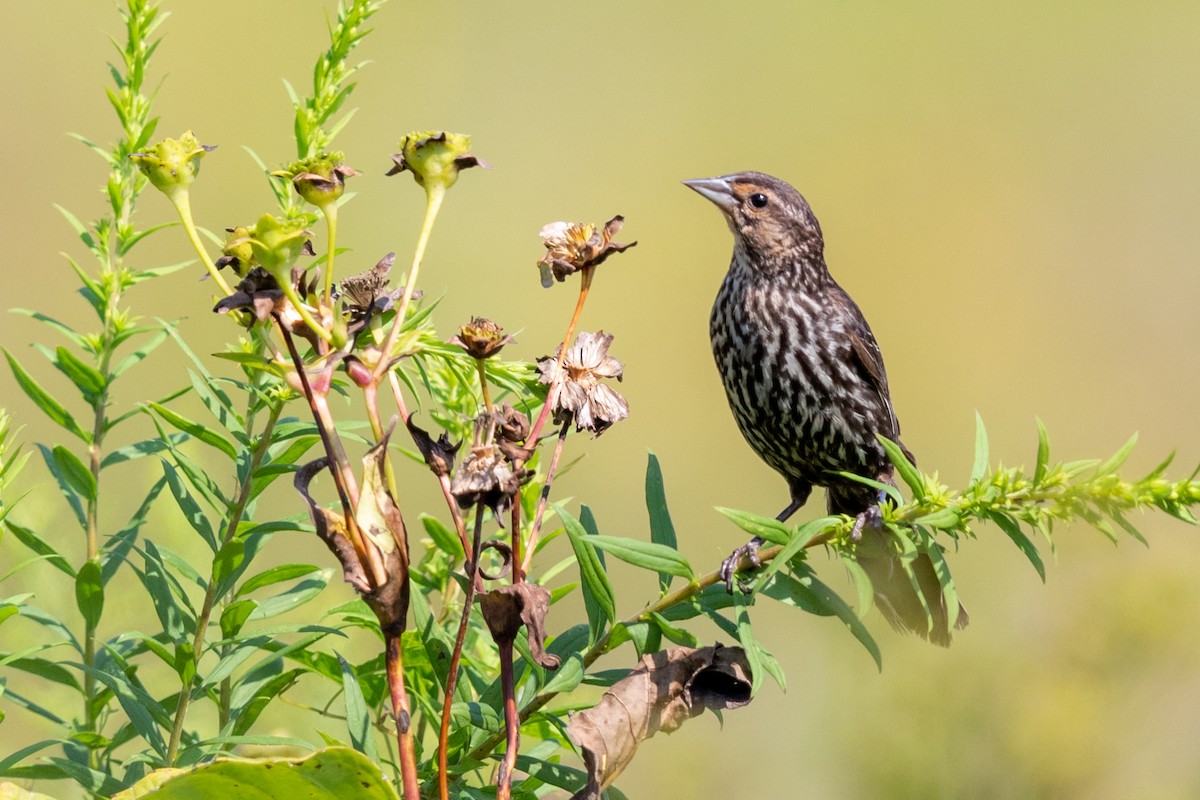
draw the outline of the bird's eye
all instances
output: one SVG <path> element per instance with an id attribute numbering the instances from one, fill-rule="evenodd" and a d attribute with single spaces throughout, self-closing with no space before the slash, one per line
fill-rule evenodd
<path id="1" fill-rule="evenodd" d="M 761 193 L 755 193 L 748 198 L 751 205 L 757 208 L 764 208 L 768 203 L 768 199 L 766 195 Z"/>

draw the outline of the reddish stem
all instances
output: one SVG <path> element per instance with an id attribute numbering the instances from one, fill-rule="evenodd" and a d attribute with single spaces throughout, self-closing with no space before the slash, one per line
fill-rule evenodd
<path id="1" fill-rule="evenodd" d="M 520 721 L 515 694 L 513 642 L 509 640 L 498 643 L 501 671 L 501 683 L 505 716 L 506 744 L 505 754 L 499 768 L 497 787 L 497 800 L 511 800 L 511 782 L 520 743 Z"/>
<path id="2" fill-rule="evenodd" d="M 401 637 L 395 633 L 385 633 L 386 643 L 386 667 L 394 718 L 396 723 L 398 748 L 401 768 L 402 794 L 404 800 L 420 800 L 420 788 L 418 782 L 414 740 L 411 728 L 411 718 L 408 699 L 404 682 Z"/>
<path id="3" fill-rule="evenodd" d="M 562 365 L 575 330 L 588 294 L 592 280 L 594 267 L 585 267 L 582 271 L 581 276 L 580 291 L 574 311 L 565 335 L 559 349 L 556 375 L 558 379 L 554 381 L 548 389 L 546 401 L 537 420 L 533 426 L 526 442 L 534 446 L 542 430 L 556 401 L 562 382 Z"/>
<path id="4" fill-rule="evenodd" d="M 458 671 L 478 582 L 478 559 L 470 558 L 465 565 L 468 579 L 463 611 L 447 676 L 439 735 L 438 762 L 438 786 L 440 800 L 448 800 L 448 741 L 452 706 L 457 683 Z M 483 504 L 479 503 L 476 508 L 472 553 L 478 553 L 480 548 L 483 517 Z"/>
<path id="5" fill-rule="evenodd" d="M 547 475 L 540 494 L 539 501 L 535 514 L 525 555 L 524 561 L 521 565 L 520 571 L 525 574 L 530 568 L 540 534 L 543 517 L 552 485 L 570 424 L 569 420 L 564 422 L 559 432 L 558 438 L 547 469 Z M 514 564 L 517 558 L 514 554 Z"/>

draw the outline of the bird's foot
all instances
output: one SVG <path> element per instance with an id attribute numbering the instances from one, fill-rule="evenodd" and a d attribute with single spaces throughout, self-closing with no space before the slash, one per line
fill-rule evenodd
<path id="1" fill-rule="evenodd" d="M 858 542 L 861 540 L 863 531 L 868 527 L 875 531 L 882 527 L 882 513 L 878 505 L 871 505 L 868 509 L 860 513 L 856 516 L 855 521 L 850 533 L 850 539 L 854 542 Z"/>
<path id="2" fill-rule="evenodd" d="M 748 559 L 753 568 L 757 568 L 762 565 L 757 553 L 764 541 L 761 537 L 754 537 L 746 544 L 733 551 L 722 563 L 719 570 L 719 576 L 726 585 L 727 591 L 732 595 L 734 588 L 734 579 L 744 558 Z M 743 591 L 747 591 L 746 587 L 742 586 Z"/>

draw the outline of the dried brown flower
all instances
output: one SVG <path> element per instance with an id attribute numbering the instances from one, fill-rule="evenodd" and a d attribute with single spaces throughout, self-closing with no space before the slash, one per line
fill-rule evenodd
<path id="1" fill-rule="evenodd" d="M 626 244 L 614 242 L 612 238 L 621 229 L 624 219 L 620 214 L 612 218 L 600 229 L 589 223 L 570 223 L 563 221 L 546 224 L 539 233 L 547 251 L 538 262 L 543 286 L 549 288 L 555 280 L 562 282 L 568 276 L 581 269 L 598 265 L 615 253 L 620 253 L 636 245 L 637 241 Z"/>
<path id="2" fill-rule="evenodd" d="M 516 340 L 510 335 L 504 335 L 502 327 L 489 319 L 474 316 L 471 321 L 461 326 L 457 334 L 448 341 L 458 345 L 472 357 L 476 359 L 485 359 L 500 352 L 504 346 Z"/>
<path id="3" fill-rule="evenodd" d="M 612 425 L 628 417 L 628 405 L 623 396 L 601 381 L 606 378 L 621 380 L 623 373 L 622 363 L 607 354 L 614 336 L 600 331 L 595 333 L 581 332 L 563 358 L 560 367 L 557 355 L 538 359 L 539 380 L 546 384 L 562 381 L 552 412 L 557 423 L 573 420 L 577 430 L 587 430 L 597 436 Z"/>

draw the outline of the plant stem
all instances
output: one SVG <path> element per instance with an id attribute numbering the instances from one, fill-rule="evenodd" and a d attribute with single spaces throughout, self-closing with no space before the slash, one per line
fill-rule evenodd
<path id="1" fill-rule="evenodd" d="M 307 306 L 297 294 L 289 276 L 275 276 L 278 285 L 306 325 L 311 330 L 326 343 L 332 343 L 332 333 L 323 326 L 313 317 Z"/>
<path id="2" fill-rule="evenodd" d="M 220 288 L 225 296 L 232 294 L 232 290 L 220 273 L 211 259 L 200 239 L 195 225 L 190 207 L 189 193 L 185 188 L 167 194 L 168 198 L 176 210 L 189 240 L 209 274 Z"/>
<path id="3" fill-rule="evenodd" d="M 328 247 L 326 260 L 323 297 L 325 302 L 332 306 L 332 290 L 334 274 L 334 262 L 336 250 L 337 215 L 338 205 L 336 201 L 325 204 L 320 208 L 326 220 L 327 228 Z"/>
<path id="4" fill-rule="evenodd" d="M 471 557 L 465 566 L 468 579 L 465 593 L 464 606 L 447 675 L 439 736 L 438 757 L 438 787 L 440 800 L 448 800 L 448 742 L 451 712 L 457 681 L 459 665 L 474 601 L 478 570 L 478 558 Z M 475 513 L 472 553 L 479 553 L 481 541 L 483 517 L 483 503 L 478 503 Z"/>
<path id="5" fill-rule="evenodd" d="M 411 729 L 411 716 L 404 680 L 401 635 L 393 632 L 385 632 L 386 658 L 386 671 L 397 734 L 397 741 L 402 779 L 402 795 L 405 800 L 420 800 L 420 788 L 418 783 L 417 766 L 414 741 Z"/>
<path id="6" fill-rule="evenodd" d="M 240 485 L 238 496 L 229 510 L 226 526 L 220 542 L 222 548 L 233 539 L 245 513 L 251 495 L 254 474 L 272 443 L 271 435 L 284 406 L 280 403 L 271 407 L 270 414 L 251 454 L 250 460 Z M 197 617 L 196 628 L 192 644 L 193 650 L 192 657 L 197 668 L 202 657 L 208 627 L 215 602 L 218 587 L 215 575 L 211 575 L 201 608 Z M 187 713 L 191 699 L 191 686 L 181 686 L 170 735 L 166 757 L 166 766 L 175 766 Z M 214 553 L 214 565 L 218 555 Z"/>
<path id="7" fill-rule="evenodd" d="M 391 352 L 394 347 L 405 319 L 415 288 L 421 262 L 439 210 L 445 195 L 445 185 L 436 184 L 426 189 L 426 207 L 422 226 L 415 249 L 412 263 L 405 281 L 404 291 L 385 342 L 380 352 L 380 359 L 375 370 L 376 377 L 381 376 L 391 362 Z"/>
<path id="8" fill-rule="evenodd" d="M 529 571 L 539 538 L 541 527 L 551 488 L 570 425 L 570 419 L 562 424 L 557 439 L 547 470 L 546 478 L 541 491 L 523 561 L 520 566 L 520 573 L 523 575 Z M 514 573 L 517 567 L 514 563 Z M 514 562 L 517 560 L 514 554 Z"/>
<path id="9" fill-rule="evenodd" d="M 476 359 L 476 365 L 480 381 L 481 391 L 485 409 L 489 414 L 492 410 L 493 406 L 489 391 L 485 368 L 485 359 Z"/>
<path id="10" fill-rule="evenodd" d="M 500 765 L 497 784 L 497 800 L 510 800 L 512 776 L 520 744 L 520 723 L 515 694 L 514 667 L 514 655 L 512 639 L 498 643 L 501 674 L 501 681 L 505 720 L 506 744 L 504 756 Z"/>
<path id="11" fill-rule="evenodd" d="M 581 273 L 580 291 L 574 311 L 559 349 L 556 374 L 558 378 L 548 389 L 546 401 L 526 441 L 535 444 L 548 418 L 557 398 L 562 382 L 562 365 L 588 295 L 595 267 L 585 267 Z"/>

